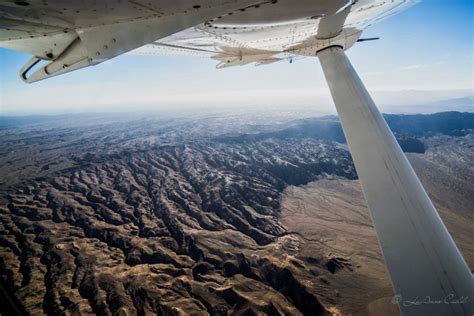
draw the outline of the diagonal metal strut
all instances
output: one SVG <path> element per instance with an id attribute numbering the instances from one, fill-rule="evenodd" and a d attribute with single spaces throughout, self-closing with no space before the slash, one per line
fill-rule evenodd
<path id="1" fill-rule="evenodd" d="M 361 182 L 378 238 L 397 298 L 403 315 L 474 315 L 474 280 L 471 272 L 425 191 L 422 185 L 385 121 L 341 47 L 333 46 L 317 52 L 342 124 L 343 129 Z"/>

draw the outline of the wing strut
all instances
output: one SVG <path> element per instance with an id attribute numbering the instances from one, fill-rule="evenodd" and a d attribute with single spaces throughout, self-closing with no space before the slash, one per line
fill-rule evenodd
<path id="1" fill-rule="evenodd" d="M 318 55 L 343 127 L 362 186 L 397 299 L 403 315 L 474 315 L 474 286 L 473 275 L 454 242 L 407 159 L 385 121 L 341 47 L 333 46 L 321 50 Z"/>

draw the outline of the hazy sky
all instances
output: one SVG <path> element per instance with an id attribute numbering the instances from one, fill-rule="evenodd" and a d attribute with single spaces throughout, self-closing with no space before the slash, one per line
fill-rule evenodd
<path id="1" fill-rule="evenodd" d="M 290 64 L 286 62 L 257 67 L 250 65 L 219 70 L 214 69 L 217 62 L 203 58 L 125 55 L 99 65 L 29 85 L 22 82 L 18 76 L 18 71 L 30 57 L 24 54 L 0 49 L 0 114 L 14 114 L 53 113 L 147 109 L 170 107 L 181 108 L 200 105 L 253 107 L 258 105 L 296 107 L 315 107 L 324 112 L 332 112 L 333 108 L 328 89 L 317 58 L 307 58 Z M 348 51 L 348 55 L 377 102 L 385 111 L 397 112 L 397 105 L 424 105 L 435 101 L 474 95 L 474 63 L 473 59 L 474 43 L 474 0 L 425 0 L 410 9 L 370 27 L 364 32 L 363 37 L 382 37 L 379 41 L 360 43 Z"/>

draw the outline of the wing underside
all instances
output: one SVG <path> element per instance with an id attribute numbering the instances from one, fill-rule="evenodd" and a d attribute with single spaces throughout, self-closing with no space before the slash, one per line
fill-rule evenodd
<path id="1" fill-rule="evenodd" d="M 338 0 L 203 0 L 197 4 L 193 1 L 155 0 L 110 0 L 98 1 L 92 0 L 66 1 L 54 0 L 0 1 L 0 46 L 30 54 L 34 58 L 21 70 L 22 79 L 31 82 L 99 63 L 127 52 L 149 55 L 180 55 L 206 57 L 216 60 L 219 68 L 250 64 L 262 65 L 284 60 L 292 60 L 301 56 L 316 56 L 319 36 L 327 26 L 325 16 L 342 16 L 344 35 L 330 34 L 345 46 L 350 47 L 358 38 L 362 29 L 374 22 L 411 4 L 414 0 L 362 0 L 358 1 Z M 50 63 L 42 69 L 30 74 L 41 59 Z"/>

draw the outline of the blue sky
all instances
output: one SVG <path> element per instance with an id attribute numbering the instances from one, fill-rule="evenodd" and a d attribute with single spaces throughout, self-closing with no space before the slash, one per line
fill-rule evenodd
<path id="1" fill-rule="evenodd" d="M 215 61 L 199 58 L 124 55 L 100 65 L 30 85 L 24 84 L 18 77 L 18 70 L 29 59 L 27 55 L 0 49 L 0 114 L 19 114 L 106 111 L 131 111 L 141 109 L 168 108 L 182 108 L 212 105 L 216 107 L 272 105 L 283 107 L 313 107 L 329 113 L 334 111 L 330 97 L 318 60 L 314 58 L 309 58 L 292 63 L 279 63 L 258 67 L 248 66 L 216 70 Z M 474 0 L 425 0 L 410 9 L 366 29 L 362 37 L 382 37 L 379 41 L 360 43 L 348 51 L 348 55 L 377 102 L 387 112 L 405 111 L 398 106 L 420 106 L 419 112 L 423 112 L 422 106 L 435 101 L 474 95 L 474 34 Z"/>

